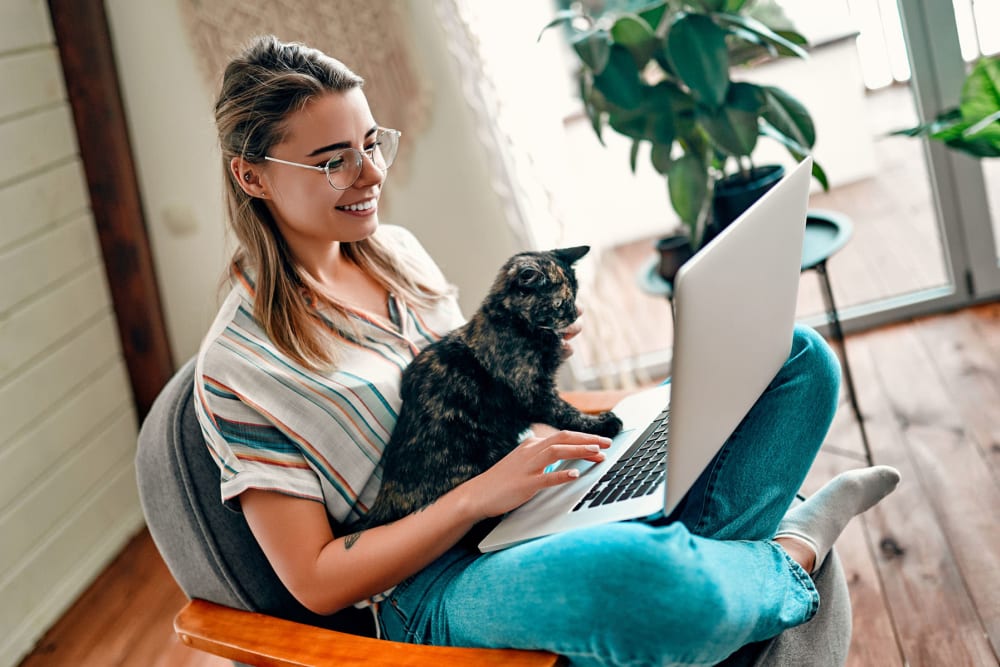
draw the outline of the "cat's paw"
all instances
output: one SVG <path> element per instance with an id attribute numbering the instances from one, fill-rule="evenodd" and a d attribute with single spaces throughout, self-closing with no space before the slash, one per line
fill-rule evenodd
<path id="1" fill-rule="evenodd" d="M 613 412 L 609 411 L 597 415 L 594 427 L 590 432 L 594 434 L 606 437 L 612 437 L 618 434 L 622 429 L 623 423 Z"/>

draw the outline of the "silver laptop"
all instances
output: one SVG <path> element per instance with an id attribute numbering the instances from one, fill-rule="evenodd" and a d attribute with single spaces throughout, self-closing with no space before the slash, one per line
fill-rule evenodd
<path id="1" fill-rule="evenodd" d="M 505 517 L 478 545 L 486 553 L 566 530 L 623 520 L 660 518 L 671 513 L 771 381 L 789 355 L 794 324 L 812 160 L 808 157 L 680 269 L 674 284 L 675 327 L 671 382 L 627 397 L 614 408 L 625 425 L 599 464 L 574 460 L 560 465 L 581 470 L 578 480 L 544 490 Z"/>

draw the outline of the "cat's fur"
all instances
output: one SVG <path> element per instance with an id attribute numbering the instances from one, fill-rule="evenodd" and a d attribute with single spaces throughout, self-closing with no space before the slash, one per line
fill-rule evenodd
<path id="1" fill-rule="evenodd" d="M 455 486 L 485 471 L 518 445 L 518 436 L 534 422 L 561 428 L 611 437 L 621 431 L 621 421 L 610 411 L 595 416 L 585 415 L 559 397 L 555 376 L 562 359 L 562 332 L 578 317 L 575 302 L 578 284 L 572 265 L 590 249 L 583 246 L 544 252 L 524 252 L 505 262 L 483 304 L 467 323 L 426 348 L 404 370 L 401 389 L 402 409 L 384 454 L 381 492 L 363 523 L 367 527 L 389 523 L 428 505 Z"/>

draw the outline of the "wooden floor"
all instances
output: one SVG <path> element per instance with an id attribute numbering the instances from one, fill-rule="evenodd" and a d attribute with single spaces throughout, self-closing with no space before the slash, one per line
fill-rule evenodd
<path id="1" fill-rule="evenodd" d="M 854 628 L 849 665 L 860 667 L 949 667 L 998 665 L 1000 643 L 1000 302 L 852 336 L 848 340 L 848 352 L 876 461 L 899 468 L 904 480 L 894 495 L 848 527 L 838 544 L 849 582 L 854 612 Z M 185 602 L 144 531 L 47 635 L 22 666 L 126 667 L 220 667 L 227 662 L 191 651 L 178 643 L 171 632 L 171 618 Z M 838 471 L 864 464 L 857 424 L 843 401 L 827 441 L 805 486 L 808 493 Z"/>

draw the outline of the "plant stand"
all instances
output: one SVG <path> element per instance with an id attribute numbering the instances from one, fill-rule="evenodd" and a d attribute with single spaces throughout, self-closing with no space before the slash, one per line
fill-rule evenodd
<path id="1" fill-rule="evenodd" d="M 844 336 L 827 269 L 827 260 L 847 243 L 851 236 L 853 227 L 849 219 L 842 214 L 828 210 L 810 209 L 807 214 L 801 271 L 815 270 L 819 278 L 828 321 L 832 337 L 837 346 L 842 365 L 847 395 L 859 427 L 867 465 L 874 465 L 864 419 L 860 409 L 849 363 Z"/>

